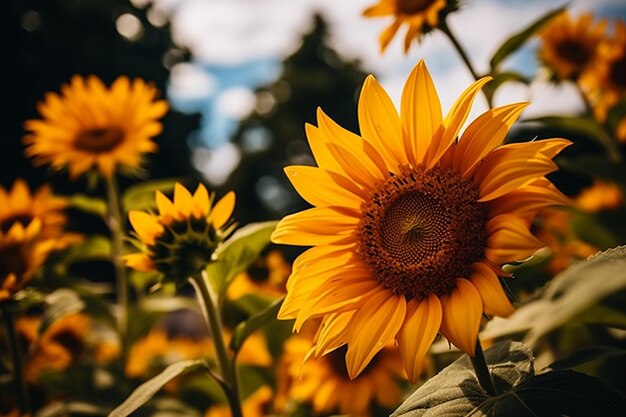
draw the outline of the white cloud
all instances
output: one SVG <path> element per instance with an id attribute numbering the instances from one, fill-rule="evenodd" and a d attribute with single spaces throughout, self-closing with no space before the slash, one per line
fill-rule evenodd
<path id="1" fill-rule="evenodd" d="M 238 120 L 243 119 L 249 115 L 255 107 L 256 99 L 254 92 L 247 88 L 239 87 L 231 88 L 225 90 L 218 95 L 216 104 L 221 114 L 228 117 Z"/>
<path id="2" fill-rule="evenodd" d="M 200 67 L 191 63 L 179 63 L 174 66 L 171 71 L 168 92 L 169 96 L 174 100 L 191 100 L 204 99 L 210 96 L 216 90 L 217 80 Z"/>
<path id="3" fill-rule="evenodd" d="M 221 185 L 227 180 L 229 175 L 237 166 L 241 158 L 241 155 L 236 145 L 228 142 L 213 150 L 199 148 L 193 153 L 192 161 L 197 170 L 202 172 L 207 181 L 214 185 Z"/>

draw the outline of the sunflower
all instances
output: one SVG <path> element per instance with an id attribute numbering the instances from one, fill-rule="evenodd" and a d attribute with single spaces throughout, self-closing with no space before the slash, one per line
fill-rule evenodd
<path id="1" fill-rule="evenodd" d="M 268 415 L 267 411 L 271 403 L 272 395 L 272 389 L 268 386 L 262 386 L 245 399 L 242 404 L 242 414 L 246 417 L 264 417 Z M 208 408 L 203 417 L 231 417 L 232 415 L 230 408 L 224 404 L 217 404 Z"/>
<path id="2" fill-rule="evenodd" d="M 540 33 L 542 44 L 539 51 L 539 56 L 544 65 L 550 69 L 558 80 L 577 80 L 594 62 L 599 56 L 599 46 L 604 39 L 607 22 L 603 20 L 594 24 L 592 14 L 588 13 L 580 15 L 577 19 L 573 19 L 568 12 L 564 11 L 552 19 Z"/>
<path id="3" fill-rule="evenodd" d="M 583 189 L 575 199 L 576 206 L 585 211 L 590 212 L 597 212 L 603 210 L 612 210 L 616 209 L 622 205 L 624 201 L 624 197 L 620 188 L 617 184 L 609 182 L 599 181 L 595 181 L 591 186 Z"/>
<path id="4" fill-rule="evenodd" d="M 52 168 L 59 170 L 65 167 L 69 169 L 70 178 L 74 179 L 95 167 L 104 177 L 111 177 L 116 171 L 118 165 L 132 171 L 139 168 L 142 154 L 156 151 L 157 145 L 150 139 L 161 132 L 162 127 L 158 119 L 166 113 L 168 106 L 164 100 L 155 101 L 157 89 L 140 79 L 131 80 L 124 76 L 118 78 L 108 89 L 100 79 L 95 76 L 84 77 L 74 76 L 69 85 L 61 86 L 61 94 L 48 93 L 38 109 L 43 118 L 27 120 L 24 127 L 29 133 L 24 138 L 26 156 L 33 157 L 36 165 L 51 164 Z"/>
<path id="5" fill-rule="evenodd" d="M 32 193 L 24 180 L 20 178 L 15 181 L 11 189 L 7 190 L 0 186 L 0 228 L 5 234 L 14 224 L 19 223 L 26 227 L 36 218 L 40 220 L 41 226 L 38 239 L 57 239 L 55 249 L 60 249 L 82 240 L 80 235 L 73 233 L 65 233 L 64 229 L 67 220 L 64 211 L 68 204 L 67 200 L 53 194 L 50 187 L 46 185 L 39 188 Z"/>
<path id="6" fill-rule="evenodd" d="M 416 379 L 424 356 L 439 331 L 461 350 L 473 356 L 482 314 L 506 316 L 514 310 L 498 280 L 502 264 L 526 259 L 544 245 L 528 231 L 530 220 L 539 208 L 555 204 L 567 204 L 568 200 L 544 176 L 558 168 L 551 159 L 571 142 L 561 138 L 500 145 L 506 134 L 527 103 L 510 104 L 487 111 L 470 124 L 458 141 L 457 136 L 469 113 L 472 102 L 488 78 L 474 82 L 458 99 L 444 119 L 436 90 L 424 62 L 420 61 L 410 74 L 403 91 L 400 117 L 388 95 L 371 75 L 364 82 L 358 108 L 361 137 L 342 128 L 318 110 L 318 126 L 306 125 L 307 138 L 318 166 L 289 166 L 284 169 L 296 191 L 314 207 L 282 218 L 272 236 L 273 243 L 312 246 L 297 258 L 287 285 L 288 294 L 277 316 L 281 319 L 295 319 L 296 332 L 308 319 L 323 318 L 313 353 L 317 357 L 347 344 L 346 365 L 351 378 L 358 376 L 382 347 L 396 340 L 410 380 Z"/>
<path id="7" fill-rule="evenodd" d="M 173 200 L 168 199 L 162 192 L 156 190 L 156 203 L 160 214 L 156 215 L 146 212 L 133 210 L 129 211 L 129 219 L 140 241 L 143 252 L 126 255 L 123 258 L 127 266 L 139 271 L 158 271 L 165 275 L 165 279 L 181 283 L 191 276 L 203 270 L 212 259 L 213 252 L 234 227 L 231 217 L 235 203 L 235 194 L 231 191 L 212 207 L 213 196 L 209 196 L 206 188 L 200 183 L 193 195 L 181 184 L 175 183 Z"/>
<path id="8" fill-rule="evenodd" d="M 611 108 L 625 100 L 626 96 L 626 22 L 617 20 L 615 23 L 615 32 L 612 37 L 606 40 L 602 46 L 602 52 L 599 56 L 594 69 L 593 76 L 588 77 L 587 83 L 592 95 L 595 95 L 594 100 L 594 108 L 596 116 L 600 121 L 605 121 Z M 621 138 L 625 127 L 618 127 L 617 135 Z"/>
<path id="9" fill-rule="evenodd" d="M 359 417 L 370 416 L 373 403 L 386 408 L 391 409 L 399 405 L 402 396 L 399 381 L 404 375 L 401 358 L 396 350 L 388 347 L 379 352 L 361 374 L 354 380 L 350 379 L 343 358 L 345 346 L 315 360 L 302 364 L 312 346 L 312 338 L 301 334 L 289 338 L 286 342 L 278 370 L 279 387 L 281 391 L 277 397 L 277 405 L 280 409 L 286 406 L 285 402 L 289 399 L 297 402 L 310 404 L 316 414 L 337 413 Z"/>
<path id="10" fill-rule="evenodd" d="M 20 222 L 15 222 L 6 232 L 0 229 L 0 304 L 8 300 L 30 280 L 47 258 L 50 252 L 56 248 L 56 239 L 40 239 L 41 221 L 38 217 L 25 226 Z"/>
<path id="11" fill-rule="evenodd" d="M 407 53 L 413 41 L 418 40 L 423 33 L 426 33 L 439 26 L 441 21 L 445 20 L 445 15 L 457 9 L 457 1 L 453 0 L 379 0 L 378 3 L 369 7 L 362 12 L 365 17 L 378 17 L 393 16 L 394 20 L 391 25 L 384 30 L 379 37 L 380 47 L 381 53 L 383 53 L 401 26 L 405 23 L 408 27 L 404 44 L 404 52 Z"/>
<path id="12" fill-rule="evenodd" d="M 288 277 L 291 272 L 291 265 L 287 263 L 281 252 L 277 250 L 272 250 L 264 256 L 258 258 L 247 271 L 238 275 L 230 284 L 227 291 L 228 298 L 232 300 L 236 300 L 246 295 L 252 294 L 270 299 L 274 299 L 285 294 L 285 284 Z"/>

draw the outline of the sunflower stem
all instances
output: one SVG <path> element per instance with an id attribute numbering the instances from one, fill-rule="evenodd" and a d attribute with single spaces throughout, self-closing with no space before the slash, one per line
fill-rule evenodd
<path id="1" fill-rule="evenodd" d="M 31 414 L 28 387 L 25 378 L 21 352 L 22 352 L 14 321 L 13 313 L 7 309 L 3 309 L 2 314 L 5 327 L 7 341 L 9 352 L 13 365 L 13 381 L 18 407 L 21 414 Z"/>
<path id="2" fill-rule="evenodd" d="M 121 359 L 123 369 L 125 368 L 128 355 L 129 345 L 128 335 L 129 327 L 129 285 L 126 274 L 126 270 L 122 262 L 124 223 L 120 207 L 118 186 L 114 174 L 105 178 L 108 207 L 108 225 L 111 233 L 112 243 L 112 250 L 111 255 L 116 277 L 116 283 L 117 303 L 119 311 L 118 320 L 118 330 L 120 334 L 122 350 Z"/>
<path id="3" fill-rule="evenodd" d="M 597 139 L 599 144 L 605 149 L 610 160 L 617 162 L 621 162 L 621 154 L 606 124 L 599 121 L 594 114 L 593 107 L 587 95 L 581 87 L 579 83 L 575 83 L 578 92 L 585 107 L 586 112 L 598 125 L 601 129 L 600 135 Z"/>
<path id="4" fill-rule="evenodd" d="M 475 80 L 479 80 L 481 78 L 471 62 L 467 53 L 456 37 L 452 32 L 445 19 L 439 26 L 440 30 L 444 33 L 451 42 L 455 49 L 457 51 L 465 65 Z M 489 94 L 483 89 L 481 90 L 485 97 L 488 104 L 489 108 L 493 108 L 493 97 Z"/>
<path id="5" fill-rule="evenodd" d="M 233 361 L 228 353 L 223 335 L 223 326 L 219 309 L 217 297 L 213 294 L 207 279 L 202 275 L 189 277 L 189 281 L 194 289 L 205 320 L 209 328 L 216 351 L 218 364 L 218 369 L 225 383 L 223 387 L 229 403 L 233 417 L 243 417 L 239 393 L 238 380 L 235 361 Z"/>
<path id="6" fill-rule="evenodd" d="M 493 397 L 498 395 L 496 390 L 490 373 L 486 361 L 482 348 L 481 344 L 479 339 L 477 339 L 475 351 L 475 356 L 470 358 L 476 374 L 479 384 L 487 394 Z"/>

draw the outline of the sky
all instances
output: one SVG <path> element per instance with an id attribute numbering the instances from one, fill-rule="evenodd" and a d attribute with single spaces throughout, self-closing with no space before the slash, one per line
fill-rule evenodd
<path id="1" fill-rule="evenodd" d="M 459 95 L 473 80 L 447 38 L 436 32 L 424 38 L 420 45 L 414 44 L 407 55 L 402 52 L 403 33 L 402 29 L 382 56 L 379 51 L 377 37 L 390 22 L 390 18 L 368 19 L 362 17 L 362 11 L 377 0 L 152 0 L 155 12 L 169 16 L 174 42 L 192 51 L 192 61 L 173 66 L 167 95 L 175 108 L 183 111 L 200 112 L 204 115 L 201 129 L 193 142 L 200 147 L 195 151 L 194 162 L 209 182 L 219 185 L 238 162 L 238 150 L 228 141 L 239 122 L 255 108 L 254 89 L 272 82 L 280 76 L 282 60 L 298 49 L 302 36 L 311 30 L 313 12 L 320 12 L 329 23 L 330 46 L 347 59 L 360 59 L 364 71 L 374 74 L 397 105 L 407 76 L 417 62 L 423 58 L 436 84 L 444 113 Z M 490 58 L 504 40 L 525 27 L 548 11 L 566 3 L 574 16 L 590 10 L 597 16 L 626 18 L 626 0 L 464 0 L 462 9 L 449 16 L 449 26 L 459 39 L 479 72 L 487 71 Z M 495 98 L 495 105 L 521 101 L 531 101 L 523 116 L 532 117 L 541 115 L 571 113 L 580 109 L 582 105 L 576 92 L 567 87 L 556 87 L 540 77 L 528 87 L 512 83 L 502 86 Z M 537 42 L 533 41 L 503 64 L 524 73 L 533 74 L 537 65 L 535 54 Z M 470 115 L 469 121 L 487 109 L 485 101 L 477 100 Z M 137 6 L 146 5 L 150 0 L 130 0 Z"/>

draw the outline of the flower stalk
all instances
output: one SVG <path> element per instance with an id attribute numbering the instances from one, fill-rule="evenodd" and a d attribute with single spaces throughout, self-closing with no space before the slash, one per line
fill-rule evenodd
<path id="1" fill-rule="evenodd" d="M 446 21 L 445 20 L 440 23 L 439 28 L 447 37 L 450 41 L 474 79 L 477 81 L 481 78 L 471 62 L 467 53 L 456 37 L 452 32 Z M 493 97 L 489 94 L 483 89 L 482 91 L 485 97 L 488 104 L 489 108 L 493 108 Z"/>
<path id="2" fill-rule="evenodd" d="M 21 354 L 22 350 L 15 326 L 13 313 L 6 308 L 2 313 L 5 329 L 7 342 L 9 351 L 13 366 L 13 379 L 15 390 L 17 405 L 21 414 L 31 414 L 28 387 L 24 375 L 23 363 Z"/>
<path id="3" fill-rule="evenodd" d="M 488 395 L 494 397 L 498 395 L 494 385 L 493 380 L 489 371 L 482 348 L 481 344 L 479 339 L 477 339 L 475 351 L 475 356 L 470 358 L 476 374 L 479 384 Z"/>
<path id="4" fill-rule="evenodd" d="M 108 211 L 108 225 L 111 233 L 112 243 L 112 250 L 111 255 L 116 277 L 116 284 L 117 302 L 119 310 L 118 321 L 118 330 L 120 334 L 122 349 L 122 365 L 125 366 L 129 348 L 127 339 L 128 335 L 129 322 L 129 285 L 126 274 L 126 270 L 122 260 L 124 224 L 118 195 L 119 195 L 118 186 L 115 177 L 113 175 L 105 177 L 105 185 L 107 197 Z"/>
<path id="5" fill-rule="evenodd" d="M 213 294 L 207 279 L 203 275 L 199 274 L 188 278 L 193 287 L 205 321 L 209 328 L 210 332 L 216 351 L 218 365 L 218 369 L 225 383 L 223 386 L 233 417 L 243 417 L 238 385 L 238 378 L 234 362 L 228 353 L 223 336 L 223 326 L 219 310 L 217 297 Z"/>

